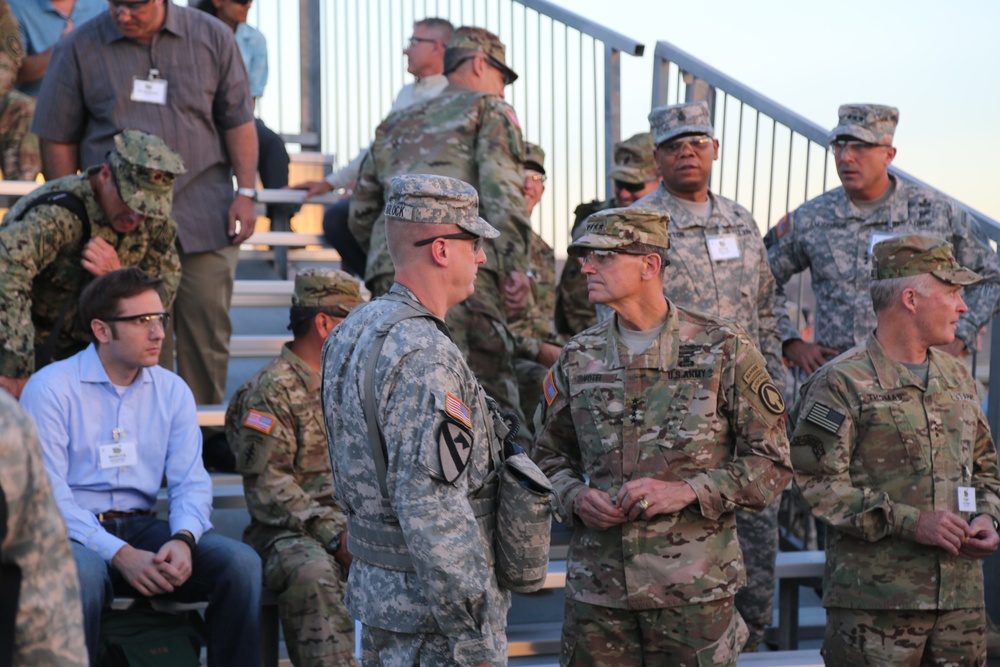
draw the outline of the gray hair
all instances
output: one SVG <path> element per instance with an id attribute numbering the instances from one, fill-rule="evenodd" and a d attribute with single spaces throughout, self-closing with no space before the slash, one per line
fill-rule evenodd
<path id="1" fill-rule="evenodd" d="M 420 26 L 426 28 L 435 32 L 446 48 L 451 39 L 455 29 L 452 23 L 446 19 L 434 17 L 429 17 L 415 22 L 413 27 Z"/>
<path id="2" fill-rule="evenodd" d="M 937 279 L 930 274 L 918 274 L 908 276 L 876 280 L 872 280 L 869 288 L 874 311 L 877 314 L 898 302 L 903 292 L 907 289 L 913 289 L 920 294 L 926 294 L 931 282 Z"/>

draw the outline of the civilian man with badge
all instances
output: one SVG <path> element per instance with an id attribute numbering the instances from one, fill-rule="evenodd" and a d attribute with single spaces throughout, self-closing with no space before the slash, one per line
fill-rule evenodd
<path id="1" fill-rule="evenodd" d="M 823 654 L 827 665 L 985 665 L 986 652 L 983 572 L 980 560 L 994 552 L 1000 542 L 1000 480 L 996 451 L 980 407 L 975 381 L 958 359 L 934 347 L 952 344 L 960 318 L 969 310 L 961 296 L 962 287 L 980 282 L 981 276 L 957 263 L 950 243 L 933 236 L 906 235 L 879 242 L 873 248 L 870 293 L 878 325 L 865 342 L 826 364 L 804 384 L 791 445 L 797 487 L 817 518 L 829 524 L 823 604 L 827 609 Z"/>

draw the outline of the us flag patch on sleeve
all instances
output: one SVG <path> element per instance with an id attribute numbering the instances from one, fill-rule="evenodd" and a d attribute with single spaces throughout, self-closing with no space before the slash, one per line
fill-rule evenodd
<path id="1" fill-rule="evenodd" d="M 269 435 L 273 428 L 276 422 L 276 418 L 272 415 L 251 409 L 243 422 L 243 426 L 254 429 L 265 434 Z"/>
<path id="2" fill-rule="evenodd" d="M 806 420 L 833 434 L 838 432 L 845 418 L 844 415 L 821 403 L 816 402 L 810 409 L 806 416 Z"/>
<path id="3" fill-rule="evenodd" d="M 446 413 L 468 428 L 472 429 L 471 411 L 467 405 L 455 396 L 450 393 L 446 393 L 445 408 Z"/>
<path id="4" fill-rule="evenodd" d="M 548 406 L 551 406 L 558 394 L 558 390 L 555 388 L 552 371 L 549 371 L 543 381 L 543 393 Z"/>

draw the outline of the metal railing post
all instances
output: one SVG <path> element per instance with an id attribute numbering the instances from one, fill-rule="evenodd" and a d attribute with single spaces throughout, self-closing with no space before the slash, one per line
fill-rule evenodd
<path id="1" fill-rule="evenodd" d="M 321 46 L 320 33 L 321 21 L 319 0 L 299 0 L 300 22 L 300 49 L 301 71 L 300 75 L 302 100 L 301 109 L 301 133 L 306 136 L 315 136 L 315 145 L 303 145 L 303 149 L 315 151 L 319 151 L 322 144 L 321 137 L 321 113 L 322 105 L 321 82 Z"/>
<path id="2" fill-rule="evenodd" d="M 605 66 L 604 70 L 605 98 L 605 174 L 609 174 L 613 166 L 614 147 L 621 139 L 621 117 L 620 105 L 621 89 L 620 50 L 605 44 Z M 606 179 L 606 193 L 612 193 L 613 189 L 610 177 Z"/>
<path id="3" fill-rule="evenodd" d="M 669 76 L 670 72 L 670 61 L 663 58 L 654 53 L 652 98 L 651 107 L 652 108 L 668 105 Z"/>

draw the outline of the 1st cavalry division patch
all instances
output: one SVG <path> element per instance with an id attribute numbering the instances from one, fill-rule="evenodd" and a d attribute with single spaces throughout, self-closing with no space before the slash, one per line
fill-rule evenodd
<path id="1" fill-rule="evenodd" d="M 470 433 L 457 424 L 446 420 L 441 425 L 438 436 L 439 453 L 441 464 L 442 475 L 448 483 L 454 483 L 464 471 L 468 464 L 472 448 L 472 437 Z"/>

